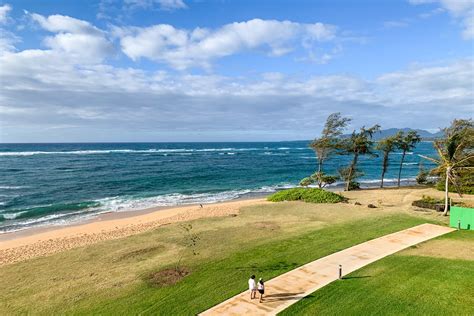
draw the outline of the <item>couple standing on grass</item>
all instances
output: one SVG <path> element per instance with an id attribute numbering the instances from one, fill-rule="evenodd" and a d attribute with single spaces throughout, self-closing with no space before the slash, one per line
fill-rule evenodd
<path id="1" fill-rule="evenodd" d="M 257 289 L 260 294 L 260 298 L 259 300 L 260 304 L 262 302 L 265 288 L 264 283 L 262 278 L 259 279 L 258 284 L 256 284 L 255 279 L 255 275 L 252 275 L 248 281 L 249 288 L 250 292 L 250 298 L 255 300 Z"/>

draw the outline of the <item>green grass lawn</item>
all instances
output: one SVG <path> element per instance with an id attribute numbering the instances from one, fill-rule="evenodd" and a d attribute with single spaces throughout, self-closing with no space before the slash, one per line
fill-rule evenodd
<path id="1" fill-rule="evenodd" d="M 201 236 L 198 256 L 186 255 L 183 262 L 192 272 L 175 285 L 160 288 L 150 285 L 146 277 L 151 273 L 172 266 L 180 255 L 187 251 L 180 244 L 182 236 L 178 225 L 170 225 L 145 233 L 121 239 L 109 241 L 48 256 L 6 266 L 0 268 L 0 278 L 2 282 L 0 289 L 0 314 L 133 314 L 188 315 L 200 312 L 246 289 L 246 283 L 249 275 L 254 273 L 269 279 L 308 262 L 365 241 L 429 221 L 426 217 L 358 208 L 348 205 L 329 205 L 317 206 L 299 202 L 292 202 L 246 208 L 236 217 L 229 217 L 197 220 L 192 223 L 195 231 Z"/>
<path id="2" fill-rule="evenodd" d="M 463 231 L 449 234 L 427 242 L 413 249 L 406 250 L 378 261 L 352 273 L 340 281 L 334 282 L 310 295 L 278 315 L 452 315 L 474 315 L 474 236 L 473 232 Z M 434 256 L 431 252 L 423 251 L 427 249 L 432 250 L 431 243 L 439 246 L 446 244 L 451 248 L 445 248 L 445 252 Z M 464 256 L 464 259 L 452 259 L 456 256 Z"/>

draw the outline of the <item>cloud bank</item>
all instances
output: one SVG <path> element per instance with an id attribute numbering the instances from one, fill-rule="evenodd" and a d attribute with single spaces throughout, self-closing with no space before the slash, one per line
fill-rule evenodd
<path id="1" fill-rule="evenodd" d="M 353 118 L 353 127 L 369 124 L 380 123 L 384 127 L 412 127 L 432 129 L 446 125 L 449 120 L 472 113 L 474 94 L 473 80 L 474 62 L 472 58 L 446 61 L 435 64 L 416 64 L 402 70 L 382 74 L 370 80 L 354 75 L 343 74 L 321 75 L 291 75 L 277 72 L 257 73 L 244 77 L 219 75 L 211 72 L 192 73 L 187 70 L 193 67 L 210 68 L 216 59 L 247 52 L 277 57 L 290 54 L 296 46 L 310 52 L 314 47 L 324 43 L 334 45 L 340 36 L 337 26 L 320 23 L 309 24 L 286 21 L 256 19 L 232 23 L 213 29 L 202 28 L 182 29 L 164 23 L 147 27 L 113 27 L 103 30 L 86 21 L 63 15 L 44 16 L 33 13 L 27 16 L 39 27 L 48 33 L 43 40 L 44 48 L 17 50 L 12 42 L 0 50 L 0 74 L 3 82 L 0 88 L 0 142 L 29 141 L 172 141 L 308 139 L 316 135 L 328 114 L 339 111 Z M 172 66 L 155 71 L 138 68 L 133 61 L 129 67 L 116 65 L 113 61 L 120 52 L 132 61 L 142 59 Z M 8 9 L 1 21 L 8 20 Z"/>
<path id="2" fill-rule="evenodd" d="M 194 66 L 209 68 L 212 60 L 248 51 L 260 50 L 264 53 L 271 56 L 279 56 L 284 55 L 292 51 L 296 44 L 310 49 L 315 43 L 333 40 L 336 36 L 336 26 L 320 23 L 304 24 L 287 21 L 254 19 L 249 21 L 227 24 L 217 29 L 197 28 L 192 30 L 178 29 L 171 25 L 161 24 L 143 28 L 134 27 L 122 28 L 115 28 L 115 32 L 120 39 L 122 51 L 133 60 L 145 58 L 155 61 L 166 63 L 177 69 L 184 69 Z"/>

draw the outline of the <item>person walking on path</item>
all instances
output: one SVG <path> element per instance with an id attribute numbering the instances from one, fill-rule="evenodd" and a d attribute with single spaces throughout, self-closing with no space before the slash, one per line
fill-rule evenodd
<path id="1" fill-rule="evenodd" d="M 249 288 L 250 292 L 250 298 L 252 299 L 256 298 L 257 287 L 256 284 L 255 279 L 255 275 L 252 275 L 248 281 Z"/>
<path id="2" fill-rule="evenodd" d="M 258 284 L 257 288 L 259 293 L 260 293 L 260 298 L 259 302 L 261 303 L 263 301 L 263 297 L 265 289 L 264 282 L 262 278 L 260 278 Z"/>

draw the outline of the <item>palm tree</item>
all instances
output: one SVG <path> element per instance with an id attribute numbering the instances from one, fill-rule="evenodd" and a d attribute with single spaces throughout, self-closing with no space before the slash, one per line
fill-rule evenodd
<path id="1" fill-rule="evenodd" d="M 395 135 L 389 136 L 385 138 L 380 140 L 377 144 L 376 149 L 381 151 L 383 153 L 382 166 L 381 181 L 380 188 L 383 188 L 384 182 L 384 176 L 388 167 L 389 163 L 389 156 L 390 152 L 394 151 L 401 139 L 401 132 L 400 132 Z"/>
<path id="2" fill-rule="evenodd" d="M 459 180 L 459 170 L 474 168 L 474 124 L 471 119 L 465 120 L 453 120 L 450 127 L 444 129 L 445 137 L 434 142 L 434 146 L 439 156 L 439 159 L 428 157 L 421 155 L 420 156 L 438 165 L 432 171 L 432 173 L 445 176 L 445 206 L 443 215 L 447 215 L 449 208 L 449 182 L 454 185 L 460 196 L 461 195 Z"/>
<path id="3" fill-rule="evenodd" d="M 421 141 L 421 137 L 420 136 L 416 131 L 412 130 L 413 131 L 409 131 L 405 136 L 403 132 L 400 132 L 400 139 L 397 145 L 398 149 L 402 150 L 402 157 L 400 162 L 397 185 L 400 187 L 400 183 L 402 168 L 406 153 L 410 151 L 415 148 L 417 144 Z"/>
<path id="4" fill-rule="evenodd" d="M 374 133 L 380 130 L 380 125 L 377 124 L 367 129 L 364 127 L 361 128 L 359 132 L 354 131 L 349 138 L 343 140 L 341 144 L 341 151 L 338 153 L 342 154 L 353 155 L 353 159 L 351 163 L 346 172 L 347 173 L 346 180 L 346 185 L 345 190 L 348 191 L 350 190 L 350 185 L 356 173 L 356 169 L 359 155 L 364 155 L 368 154 L 373 156 L 377 156 L 373 151 L 373 144 L 372 137 Z"/>

